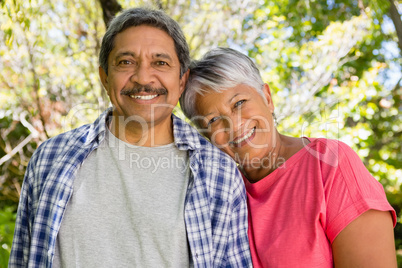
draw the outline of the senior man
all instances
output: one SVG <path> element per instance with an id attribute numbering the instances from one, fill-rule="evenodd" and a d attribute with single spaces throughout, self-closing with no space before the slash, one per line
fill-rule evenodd
<path id="1" fill-rule="evenodd" d="M 199 135 L 196 130 L 172 114 L 173 110 L 185 88 L 190 60 L 188 46 L 179 25 L 162 11 L 143 8 L 125 10 L 112 21 L 102 41 L 99 72 L 101 81 L 113 105 L 92 124 L 83 126 L 55 137 L 43 143 L 33 155 L 28 166 L 22 189 L 9 267 L 251 267 L 251 262 L 247 234 L 247 219 L 246 198 L 243 182 L 234 162 Z"/>

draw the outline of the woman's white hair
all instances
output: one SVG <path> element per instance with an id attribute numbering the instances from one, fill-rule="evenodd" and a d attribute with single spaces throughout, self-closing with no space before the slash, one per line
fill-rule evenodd
<path id="1" fill-rule="evenodd" d="M 193 61 L 190 66 L 190 72 L 186 87 L 180 99 L 181 108 L 186 116 L 198 126 L 197 117 L 197 112 L 195 108 L 195 101 L 198 94 L 202 95 L 208 92 L 213 91 L 217 92 L 243 84 L 247 85 L 255 89 L 258 93 L 264 97 L 264 93 L 262 89 L 264 84 L 258 69 L 252 60 L 247 56 L 235 50 L 228 48 L 215 48 L 206 53 L 203 58 L 197 61 Z"/>

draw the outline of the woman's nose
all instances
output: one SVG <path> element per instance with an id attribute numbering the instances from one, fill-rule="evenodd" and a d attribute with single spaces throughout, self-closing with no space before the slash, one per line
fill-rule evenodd
<path id="1" fill-rule="evenodd" d="M 236 113 L 230 116 L 226 116 L 224 119 L 226 131 L 233 132 L 231 133 L 236 133 L 240 128 L 241 130 L 243 120 L 240 113 Z"/>

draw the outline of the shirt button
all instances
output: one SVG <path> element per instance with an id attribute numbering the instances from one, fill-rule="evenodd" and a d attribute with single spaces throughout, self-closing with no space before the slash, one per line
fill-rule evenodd
<path id="1" fill-rule="evenodd" d="M 60 207 L 64 207 L 65 205 L 65 201 L 63 200 L 59 200 L 58 205 Z"/>

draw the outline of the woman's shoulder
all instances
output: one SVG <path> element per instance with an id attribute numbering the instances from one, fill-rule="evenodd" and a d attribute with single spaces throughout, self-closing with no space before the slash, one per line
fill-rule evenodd
<path id="1" fill-rule="evenodd" d="M 348 150 L 352 150 L 350 146 L 340 140 L 335 139 L 321 138 L 320 138 L 304 137 L 310 141 L 312 146 L 317 146 L 328 149 L 332 150 L 337 149 Z"/>
<path id="2" fill-rule="evenodd" d="M 349 159 L 354 160 L 357 158 L 360 159 L 356 152 L 348 145 L 340 140 L 323 138 L 306 138 L 311 142 L 306 147 L 308 151 L 312 151 L 317 152 L 317 156 L 328 158 L 335 158 L 339 160 Z"/>

